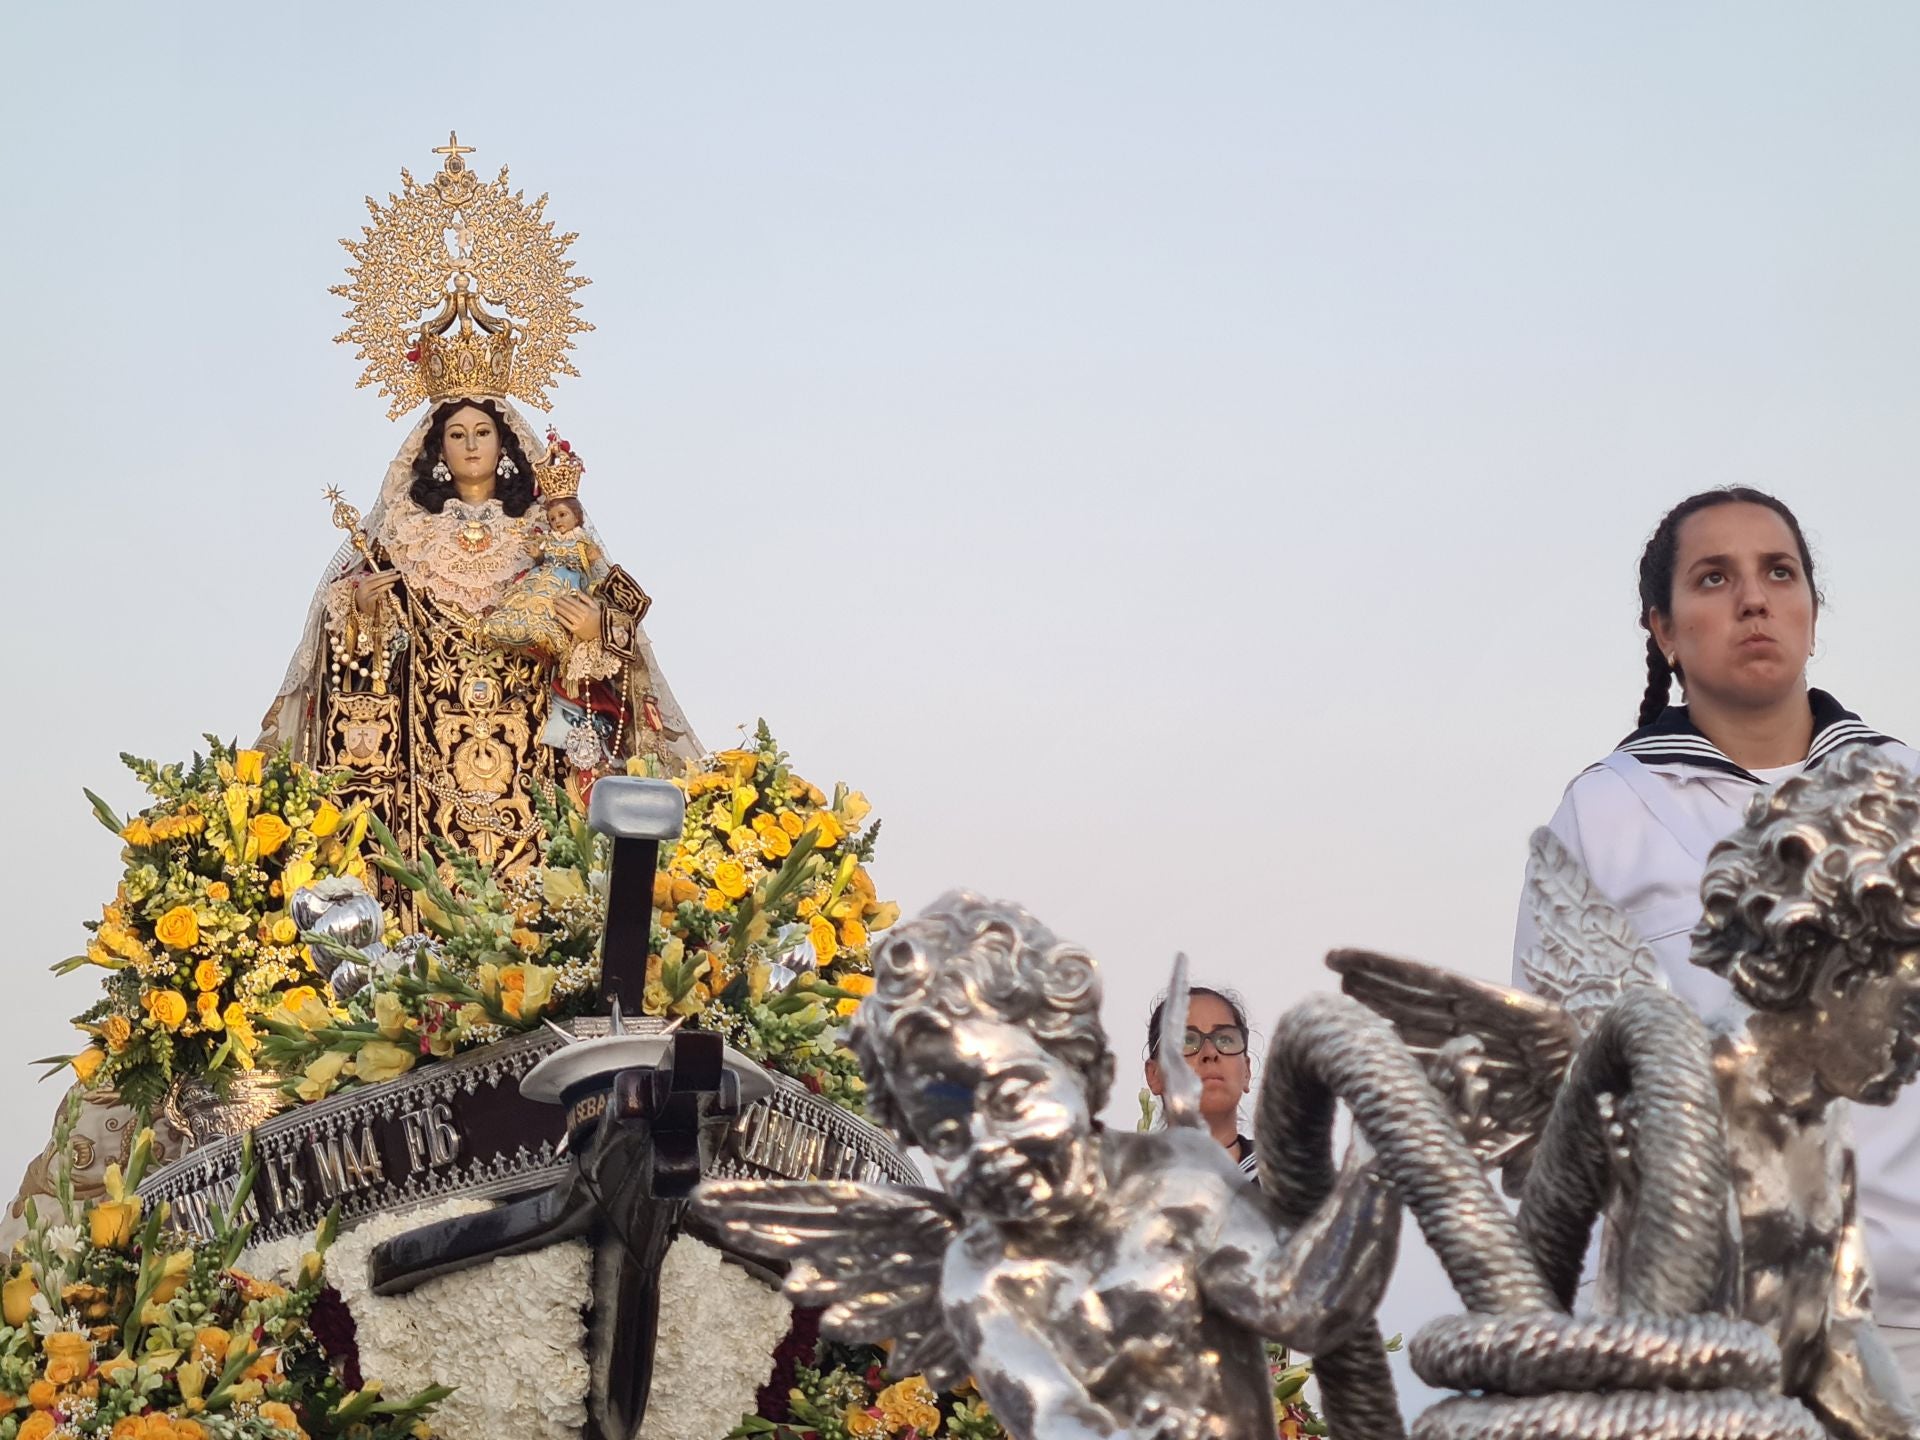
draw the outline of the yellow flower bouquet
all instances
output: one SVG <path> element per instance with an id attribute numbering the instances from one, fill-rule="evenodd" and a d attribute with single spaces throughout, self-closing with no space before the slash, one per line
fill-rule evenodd
<path id="1" fill-rule="evenodd" d="M 235 748 L 209 737 L 210 753 L 182 766 L 121 757 L 146 786 L 153 802 L 131 818 L 120 818 L 101 798 L 87 791 L 98 817 L 122 842 L 123 873 L 114 897 L 94 923 L 85 953 L 54 966 L 61 973 L 92 966 L 106 971 L 104 996 L 74 1021 L 90 1041 L 79 1053 L 45 1062 L 71 1066 L 85 1084 L 115 1088 L 134 1109 L 147 1113 L 178 1079 L 221 1078 L 256 1064 L 263 1019 L 304 987 L 320 985 L 288 907 L 294 892 L 320 878 L 366 874 L 362 851 L 370 819 L 364 811 L 335 805 L 329 780 L 279 754 Z"/>
<path id="2" fill-rule="evenodd" d="M 645 1011 L 719 1033 L 744 1052 L 856 1110 L 863 1087 L 857 1066 L 836 1037 L 842 1021 L 872 988 L 869 937 L 897 921 L 899 906 L 879 898 L 867 869 L 879 830 L 861 793 L 839 785 L 830 796 L 796 773 L 763 722 L 752 745 L 711 755 L 676 780 L 687 794 L 686 826 L 678 845 L 663 848 L 652 891 L 655 909 L 645 994 Z M 540 864 L 504 882 L 466 856 L 443 850 L 423 863 L 406 856 L 375 822 L 370 862 L 411 890 L 431 935 L 397 946 L 407 963 L 380 974 L 335 1016 L 309 1006 L 298 1018 L 279 1011 L 266 1018 L 261 1052 L 299 1099 L 310 1100 L 596 1007 L 611 847 L 560 794 L 540 802 L 544 833 Z"/>
<path id="3" fill-rule="evenodd" d="M 326 1282 L 325 1259 L 338 1219 L 330 1214 L 295 1275 L 283 1284 L 235 1268 L 252 1230 L 240 1220 L 255 1174 L 250 1143 L 244 1152 L 239 1190 L 213 1217 L 216 1234 L 206 1241 L 170 1232 L 165 1207 L 147 1211 L 136 1190 L 151 1155 L 151 1132 L 141 1133 L 124 1170 L 108 1167 L 105 1197 L 83 1208 L 75 1204 L 68 1170 L 56 1174 L 58 1216 L 43 1215 L 28 1201 L 28 1230 L 0 1281 L 0 1440 L 432 1440 L 427 1414 L 452 1391 L 437 1385 L 403 1400 L 383 1400 L 379 1384 L 362 1382 L 350 1318 Z M 64 1154 L 78 1106 L 76 1096 L 62 1117 L 55 1153 Z"/>

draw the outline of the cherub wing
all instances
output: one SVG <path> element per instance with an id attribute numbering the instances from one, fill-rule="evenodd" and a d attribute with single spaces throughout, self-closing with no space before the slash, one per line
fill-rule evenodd
<path id="1" fill-rule="evenodd" d="M 849 1182 L 785 1182 L 718 1180 L 704 1183 L 692 1199 L 695 1214 L 716 1228 L 731 1247 L 762 1260 L 791 1263 L 783 1290 L 797 1304 L 825 1307 L 823 1330 L 833 1338 L 852 1343 L 895 1342 L 891 1368 L 897 1374 L 923 1373 L 935 1390 L 947 1390 L 967 1378 L 972 1365 L 945 1323 L 940 1297 L 944 1253 L 960 1229 L 960 1211 L 943 1193 L 920 1188 L 871 1186 Z"/>
<path id="2" fill-rule="evenodd" d="M 1583 1033 L 1590 1032 L 1600 1015 L 1634 985 L 1665 985 L 1656 958 L 1635 933 L 1625 915 L 1596 889 L 1583 866 L 1548 828 L 1540 828 L 1532 837 L 1525 889 L 1526 902 L 1537 936 L 1535 945 L 1521 956 L 1521 969 L 1538 994 L 1563 1006 Z"/>
<path id="3" fill-rule="evenodd" d="M 1451 1102 L 1463 1134 L 1485 1164 L 1504 1166 L 1507 1189 L 1515 1191 L 1583 1034 L 1570 1015 L 1555 1002 L 1417 962 L 1356 950 L 1339 950 L 1328 955 L 1327 965 L 1342 976 L 1342 990 L 1391 1022 L 1408 1048 L 1424 1061 L 1433 1080 Z"/>

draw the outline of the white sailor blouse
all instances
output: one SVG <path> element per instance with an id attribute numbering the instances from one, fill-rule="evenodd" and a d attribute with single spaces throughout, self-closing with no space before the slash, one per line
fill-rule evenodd
<path id="1" fill-rule="evenodd" d="M 1700 885 L 1711 846 L 1738 827 L 1754 791 L 1816 765 L 1844 744 L 1874 744 L 1920 774 L 1920 752 L 1868 726 L 1825 691 L 1809 691 L 1815 732 L 1804 762 L 1757 772 L 1738 765 L 1693 725 L 1684 706 L 1669 706 L 1657 719 L 1626 737 L 1606 759 L 1581 772 L 1567 788 L 1549 827 L 1585 867 L 1599 890 L 1622 909 L 1657 959 L 1671 989 L 1704 1017 L 1713 1018 L 1735 1001 L 1727 981 L 1689 960 L 1692 929 L 1701 916 Z M 1892 1107 L 1852 1107 L 1859 1166 L 1860 1202 L 1876 1278 L 1876 1313 L 1883 1323 L 1920 1327 L 1920 1086 L 1910 1086 Z M 1514 983 L 1525 986 L 1518 958 L 1534 946 L 1536 935 L 1523 902 L 1515 939 Z"/>

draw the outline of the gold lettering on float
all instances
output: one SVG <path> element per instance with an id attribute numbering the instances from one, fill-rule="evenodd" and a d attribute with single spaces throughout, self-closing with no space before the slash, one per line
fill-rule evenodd
<path id="1" fill-rule="evenodd" d="M 299 1208 L 303 1202 L 307 1186 L 291 1162 L 292 1157 L 263 1153 L 259 1157 L 261 1171 L 267 1180 L 276 1213 L 283 1213 Z"/>
<path id="2" fill-rule="evenodd" d="M 451 1107 L 444 1102 L 434 1102 L 419 1109 L 402 1112 L 399 1119 L 407 1154 L 409 1175 L 425 1169 L 443 1167 L 459 1159 L 462 1143 L 459 1132 L 452 1123 Z"/>
<path id="3" fill-rule="evenodd" d="M 822 1129 L 763 1105 L 748 1110 L 735 1127 L 735 1151 L 741 1161 L 790 1179 L 822 1178 L 885 1181 L 887 1172 L 853 1148 Z"/>
<path id="4" fill-rule="evenodd" d="M 314 1137 L 308 1141 L 308 1154 L 325 1197 L 329 1202 L 348 1192 L 366 1189 L 386 1178 L 371 1123 L 367 1121 L 356 1131 L 349 1130 L 338 1136 Z"/>

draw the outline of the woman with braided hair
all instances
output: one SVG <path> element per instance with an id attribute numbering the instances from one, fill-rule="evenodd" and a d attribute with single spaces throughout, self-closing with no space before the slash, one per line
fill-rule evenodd
<path id="1" fill-rule="evenodd" d="M 1872 729 L 1830 695 L 1806 684 L 1822 601 L 1813 558 L 1795 514 L 1776 497 L 1744 486 L 1694 494 L 1669 510 L 1647 543 L 1639 564 L 1639 623 L 1646 632 L 1648 682 L 1634 731 L 1570 783 L 1549 826 L 1652 951 L 1673 991 L 1707 1019 L 1738 1002 L 1725 977 L 1689 962 L 1693 932 L 1702 915 L 1701 882 L 1713 846 L 1739 826 L 1755 796 L 1848 746 L 1871 745 L 1908 770 L 1920 773 L 1920 752 Z M 1920 1393 L 1920 1094 L 1910 1088 L 1893 1107 L 1855 1109 L 1860 1207 L 1873 1256 L 1875 1312 L 1911 1392 Z M 1526 984 L 1520 961 L 1537 943 L 1531 916 L 1523 902 L 1515 948 L 1515 983 Z"/>

